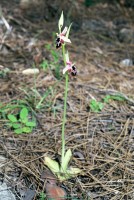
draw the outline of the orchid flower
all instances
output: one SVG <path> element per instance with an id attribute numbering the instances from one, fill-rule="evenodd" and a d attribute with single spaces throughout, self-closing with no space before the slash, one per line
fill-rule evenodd
<path id="1" fill-rule="evenodd" d="M 68 149 L 66 152 L 65 143 L 66 145 L 65 136 L 65 127 L 66 119 L 67 105 L 68 87 L 69 79 L 69 75 L 76 76 L 77 72 L 75 65 L 70 60 L 68 51 L 66 51 L 65 47 L 66 47 L 65 43 L 71 43 L 70 39 L 68 38 L 72 24 L 72 23 L 68 26 L 70 27 L 65 27 L 63 30 L 64 18 L 63 12 L 62 10 L 61 16 L 58 23 L 59 33 L 59 35 L 57 32 L 56 47 L 57 49 L 61 47 L 62 47 L 62 52 L 64 64 L 65 68 L 63 70 L 63 74 L 65 74 L 65 80 L 64 107 L 63 116 L 62 129 L 61 138 L 62 142 L 61 153 L 61 163 L 58 162 L 50 158 L 45 156 L 44 160 L 44 164 L 58 177 L 60 181 L 63 181 L 76 176 L 77 175 L 81 173 L 81 170 L 82 169 L 69 167 L 69 163 L 71 159 L 72 155 L 71 149 Z M 62 29 L 63 31 L 60 30 Z"/>
<path id="2" fill-rule="evenodd" d="M 66 62 L 66 66 L 63 70 L 63 74 L 66 74 L 64 73 L 69 72 L 72 76 L 76 76 L 77 72 L 75 65 L 69 60 L 69 55 L 68 50 L 66 54 L 65 53 Z"/>
<path id="3" fill-rule="evenodd" d="M 67 37 L 66 36 L 66 32 L 67 34 L 68 27 L 65 27 L 63 31 L 59 34 L 57 32 L 56 46 L 56 48 L 60 48 L 62 45 L 63 44 L 66 42 L 67 43 L 71 43 L 71 40 Z"/>
<path id="4" fill-rule="evenodd" d="M 68 52 L 66 55 L 66 66 L 63 70 L 63 74 L 66 74 L 64 73 L 69 72 L 72 76 L 76 76 L 77 72 L 75 65 L 70 61 L 69 62 Z"/>
<path id="5" fill-rule="evenodd" d="M 72 62 L 68 61 L 70 62 L 66 62 L 67 65 L 66 66 L 63 70 L 63 74 L 65 74 L 67 72 L 71 72 L 72 68 L 71 65 L 72 67 Z"/>

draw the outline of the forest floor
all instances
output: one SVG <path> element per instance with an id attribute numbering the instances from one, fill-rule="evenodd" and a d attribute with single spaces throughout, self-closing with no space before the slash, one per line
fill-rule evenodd
<path id="1" fill-rule="evenodd" d="M 121 6 L 117 4 L 97 4 L 91 7 L 84 7 L 81 0 L 71 7 L 73 15 L 67 13 L 66 5 L 64 11 L 65 15 L 69 16 L 67 22 L 74 20 L 70 37 L 73 45 L 69 45 L 70 59 L 75 62 L 77 69 L 77 77 L 69 77 L 69 86 L 67 104 L 67 119 L 65 128 L 66 142 L 66 149 L 71 149 L 73 153 L 72 159 L 70 165 L 81 169 L 83 173 L 76 177 L 63 182 L 56 180 L 55 187 L 62 192 L 66 192 L 67 197 L 56 199 L 107 200 L 130 200 L 134 199 L 134 95 L 134 67 L 133 63 L 134 59 L 134 13 L 132 9 Z M 46 186 L 48 178 L 47 172 L 47 168 L 44 164 L 44 155 L 48 155 L 54 159 L 59 159 L 61 155 L 61 130 L 63 111 L 64 87 L 64 78 L 62 74 L 63 64 L 61 54 L 61 50 L 56 51 L 54 41 L 55 35 L 58 31 L 57 25 L 60 12 L 52 18 L 52 15 L 49 20 L 35 18 L 28 16 L 26 12 L 14 1 L 9 2 L 1 1 L 2 11 L 4 17 L 12 27 L 11 32 L 5 35 L 6 31 L 5 24 L 0 23 L 0 85 L 0 183 L 6 183 L 9 189 L 13 192 L 17 199 L 31 200 L 34 199 L 46 199 L 45 194 L 49 195 Z M 16 127 L 11 125 L 10 116 L 12 113 L 19 121 L 21 108 L 26 108 L 29 113 L 29 118 L 36 121 L 36 127 L 31 128 L 31 133 L 15 133 Z M 39 68 L 39 74 L 35 75 L 25 75 L 23 71 L 29 68 Z"/>

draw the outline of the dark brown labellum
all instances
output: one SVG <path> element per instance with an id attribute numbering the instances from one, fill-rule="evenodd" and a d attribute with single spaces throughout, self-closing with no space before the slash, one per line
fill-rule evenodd
<path id="1" fill-rule="evenodd" d="M 57 37 L 56 42 L 56 49 L 57 49 L 61 47 L 61 44 L 60 37 Z"/>
<path id="2" fill-rule="evenodd" d="M 61 46 L 61 42 L 57 42 L 59 43 L 56 43 L 56 49 L 60 48 Z"/>
<path id="3" fill-rule="evenodd" d="M 75 66 L 73 64 L 71 74 L 72 76 L 76 76 L 77 74 L 77 70 Z"/>
<path id="4" fill-rule="evenodd" d="M 60 37 L 57 37 L 56 40 L 56 42 L 60 42 Z"/>

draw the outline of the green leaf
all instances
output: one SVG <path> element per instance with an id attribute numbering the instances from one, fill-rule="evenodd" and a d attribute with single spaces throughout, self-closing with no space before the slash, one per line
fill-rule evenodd
<path id="1" fill-rule="evenodd" d="M 26 124 L 24 125 L 31 127 L 35 127 L 36 126 L 36 122 L 34 121 L 30 121 L 32 122 L 26 122 Z"/>
<path id="2" fill-rule="evenodd" d="M 61 29 L 63 25 L 64 21 L 64 19 L 63 10 L 60 17 L 58 24 L 60 34 L 61 33 Z"/>
<path id="3" fill-rule="evenodd" d="M 21 124 L 13 123 L 12 126 L 14 129 L 17 129 L 21 127 Z"/>
<path id="4" fill-rule="evenodd" d="M 49 50 L 51 49 L 51 44 L 46 44 L 45 47 L 48 51 Z"/>
<path id="5" fill-rule="evenodd" d="M 111 97 L 113 98 L 111 99 L 119 101 L 124 101 L 125 99 L 125 98 L 121 96 L 116 95 Z"/>
<path id="6" fill-rule="evenodd" d="M 53 50 L 51 50 L 51 53 L 53 57 L 54 61 L 55 64 L 59 59 L 59 56 L 57 52 Z"/>
<path id="7" fill-rule="evenodd" d="M 20 119 L 25 121 L 26 120 L 23 120 L 28 118 L 28 109 L 25 107 L 21 109 L 20 114 Z M 25 122 L 24 121 L 24 123 L 25 123 Z"/>
<path id="8" fill-rule="evenodd" d="M 67 172 L 63 173 L 63 174 L 62 176 L 59 172 L 58 177 L 60 181 L 64 181 L 73 177 L 77 176 L 78 174 L 82 174 L 82 170 L 78 168 L 75 168 L 71 167 L 67 170 L 65 171 Z"/>
<path id="9" fill-rule="evenodd" d="M 32 132 L 32 128 L 30 127 L 23 127 L 22 129 L 24 133 L 31 133 Z"/>
<path id="10" fill-rule="evenodd" d="M 102 110 L 104 106 L 104 104 L 100 102 L 95 101 L 97 100 L 92 99 L 90 103 L 90 107 L 93 112 L 98 112 Z"/>
<path id="11" fill-rule="evenodd" d="M 44 60 L 40 65 L 41 68 L 42 66 L 43 70 L 46 70 L 47 69 L 49 65 L 47 60 Z"/>
<path id="12" fill-rule="evenodd" d="M 68 164 L 72 156 L 72 153 L 70 149 L 68 149 L 68 150 L 65 154 L 64 159 L 61 164 L 61 170 L 62 172 L 66 172 L 67 168 L 68 168 Z"/>
<path id="13" fill-rule="evenodd" d="M 119 95 L 105 95 L 107 96 L 103 99 L 105 103 L 109 103 L 109 100 L 124 101 L 125 99 L 125 98 Z"/>
<path id="14" fill-rule="evenodd" d="M 98 101 L 98 105 L 100 112 L 104 107 L 103 103 L 99 102 Z"/>
<path id="15" fill-rule="evenodd" d="M 108 103 L 111 98 L 111 96 L 110 95 L 106 95 L 105 99 L 104 97 L 104 102 L 107 103 Z"/>
<path id="16" fill-rule="evenodd" d="M 44 163 L 52 172 L 57 174 L 58 172 L 59 174 L 60 170 L 58 162 L 55 161 L 48 157 L 45 157 L 44 159 Z"/>
<path id="17" fill-rule="evenodd" d="M 20 134 L 24 132 L 23 131 L 22 128 L 17 128 L 19 129 L 15 129 L 14 131 L 16 134 Z"/>
<path id="18" fill-rule="evenodd" d="M 14 115 L 10 114 L 7 116 L 10 121 L 13 122 L 17 122 L 17 119 Z"/>
<path id="19" fill-rule="evenodd" d="M 20 119 L 20 122 L 24 124 L 26 124 L 28 122 L 28 118 L 23 118 L 25 119 Z"/>
<path id="20" fill-rule="evenodd" d="M 66 34 L 66 38 L 70 37 L 69 36 L 70 31 L 72 24 L 73 23 L 71 23 L 68 29 Z"/>
<path id="21" fill-rule="evenodd" d="M 40 200 L 46 200 L 46 194 L 43 192 L 41 192 L 40 195 Z"/>
<path id="22" fill-rule="evenodd" d="M 68 171 L 67 169 L 67 173 L 71 175 L 72 176 L 74 176 L 82 172 L 81 169 L 77 168 L 70 167 Z"/>

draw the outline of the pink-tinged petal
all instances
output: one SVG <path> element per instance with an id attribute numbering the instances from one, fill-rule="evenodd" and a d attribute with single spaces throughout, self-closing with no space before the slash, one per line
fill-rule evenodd
<path id="1" fill-rule="evenodd" d="M 68 71 L 71 71 L 71 69 L 70 65 L 67 65 L 63 70 L 63 74 L 64 74 Z"/>
<path id="2" fill-rule="evenodd" d="M 68 43 L 71 43 L 71 40 L 68 38 L 64 36 L 60 36 L 60 40 Z"/>
<path id="3" fill-rule="evenodd" d="M 71 61 L 70 63 L 69 59 L 67 62 L 66 60 L 67 65 L 70 65 L 71 67 L 72 63 Z"/>
<path id="4" fill-rule="evenodd" d="M 61 35 L 65 35 L 68 29 L 68 27 L 65 27 L 61 34 Z"/>

